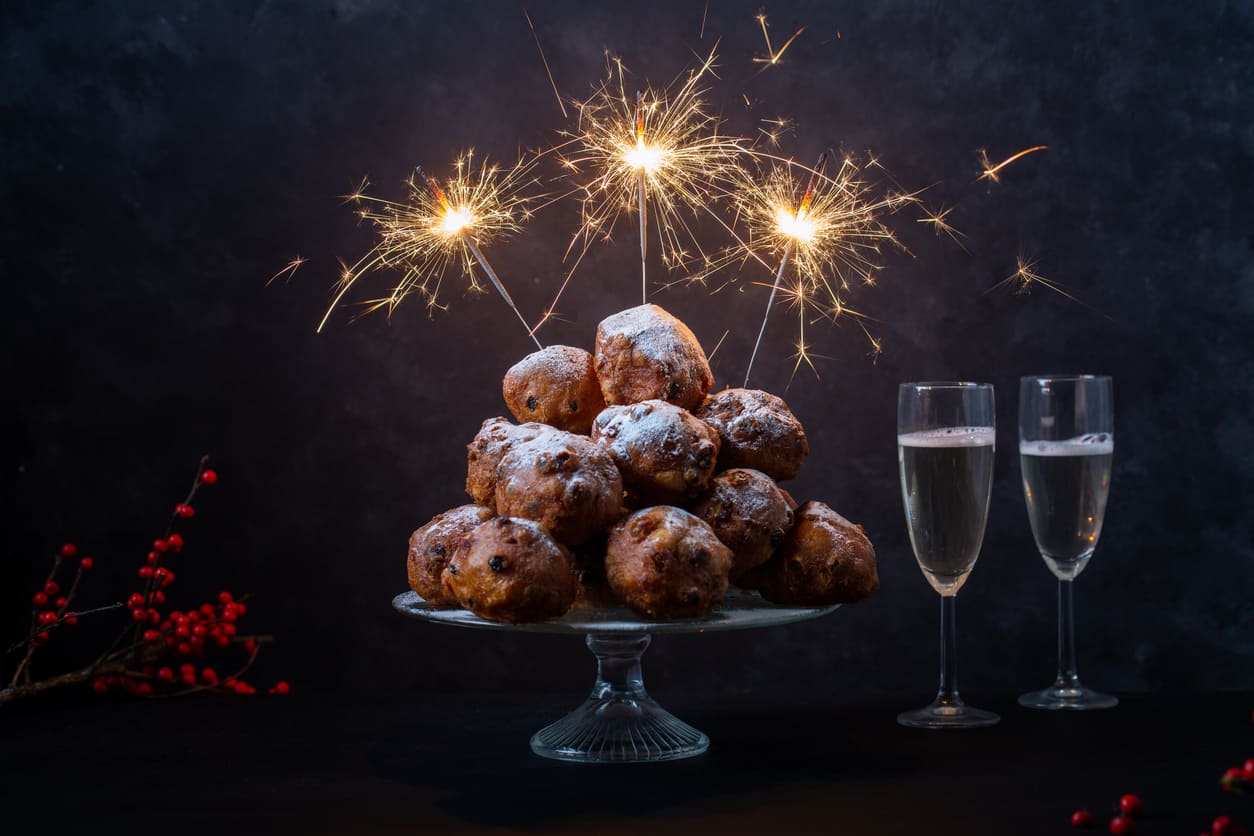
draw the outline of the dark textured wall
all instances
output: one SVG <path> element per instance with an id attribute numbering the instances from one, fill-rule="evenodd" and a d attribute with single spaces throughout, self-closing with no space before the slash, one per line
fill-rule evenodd
<path id="1" fill-rule="evenodd" d="M 2 589 L 6 632 L 21 630 L 26 593 L 54 545 L 73 538 L 98 558 L 96 595 L 125 586 L 202 450 L 212 453 L 222 478 L 189 530 L 179 594 L 230 587 L 257 593 L 250 620 L 280 638 L 268 670 L 314 688 L 562 688 L 585 686 L 587 653 L 572 639 L 488 635 L 406 622 L 390 610 L 409 530 L 462 498 L 464 446 L 483 418 L 501 413 L 500 375 L 529 345 L 498 300 L 450 294 L 451 311 L 429 322 L 419 304 L 313 334 L 341 258 L 357 256 L 372 240 L 337 199 L 367 174 L 390 197 L 417 161 L 437 170 L 465 144 L 496 155 L 551 141 L 562 121 L 518 4 L 353 2 L 6 3 L 0 15 L 0 273 L 4 280 L 5 480 L 9 498 Z M 875 365 L 853 326 L 816 333 L 822 379 L 799 375 L 786 396 L 810 432 L 813 454 L 793 493 L 823 499 L 867 527 L 878 547 L 883 588 L 870 602 L 807 625 L 726 636 L 667 637 L 649 655 L 654 689 L 809 688 L 818 700 L 888 693 L 919 701 L 934 685 L 937 604 L 908 551 L 895 472 L 895 394 L 898 381 L 956 377 L 993 381 L 999 388 L 998 476 L 983 556 L 959 603 L 962 676 L 968 692 L 1011 692 L 1044 684 L 1054 669 L 1054 584 L 1031 544 L 1014 455 L 1015 387 L 1019 374 L 1057 370 L 1113 373 L 1116 381 L 1118 445 L 1108 521 L 1096 558 L 1077 586 L 1082 670 L 1094 684 L 1114 689 L 1254 688 L 1252 409 L 1254 16 L 1246 3 L 774 3 L 768 9 L 777 41 L 806 26 L 780 65 L 756 77 L 757 2 L 711 3 L 704 39 L 698 38 L 703 2 L 536 3 L 530 9 L 563 92 L 584 95 L 612 49 L 638 74 L 663 83 L 721 36 L 718 98 L 734 130 L 752 131 L 758 117 L 794 116 L 799 130 L 785 149 L 809 160 L 821 148 L 871 149 L 905 187 L 921 187 L 965 234 L 966 253 L 902 214 L 893 223 L 914 255 L 888 257 L 880 286 L 854 296 L 885 345 Z M 637 298 L 631 230 L 590 257 L 545 340 L 590 346 L 596 321 Z M 713 364 L 721 382 L 740 376 L 765 295 L 746 278 L 712 305 L 698 288 L 658 292 L 654 299 L 689 321 L 708 347 L 733 328 Z M 539 312 L 562 278 L 560 255 L 576 211 L 570 205 L 545 212 L 522 238 L 493 252 L 523 311 Z M 1028 297 L 984 292 L 1010 272 L 1021 249 L 1088 307 L 1039 289 Z M 777 317 L 756 382 L 779 391 L 789 383 L 788 328 Z M 1001 185 L 978 183 L 977 147 L 997 158 L 1037 143 L 1051 147 L 1007 169 Z M 290 284 L 264 282 L 295 253 L 311 259 Z"/>

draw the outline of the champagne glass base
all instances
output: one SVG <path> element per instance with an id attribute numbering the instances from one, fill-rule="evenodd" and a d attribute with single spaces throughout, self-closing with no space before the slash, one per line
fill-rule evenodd
<path id="1" fill-rule="evenodd" d="M 898 714 L 897 721 L 900 725 L 913 728 L 936 729 L 957 729 L 987 727 L 999 723 L 1000 717 L 995 713 L 969 706 L 959 700 L 952 701 L 936 701 L 923 708 Z"/>
<path id="2" fill-rule="evenodd" d="M 1018 699 L 1019 704 L 1028 708 L 1044 710 L 1095 710 L 1113 708 L 1119 703 L 1117 697 L 1098 692 L 1078 684 L 1070 685 L 1056 683 L 1049 688 L 1021 695 Z"/>

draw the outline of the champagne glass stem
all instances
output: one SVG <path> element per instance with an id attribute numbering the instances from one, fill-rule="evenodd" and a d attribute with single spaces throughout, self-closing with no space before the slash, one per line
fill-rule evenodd
<path id="1" fill-rule="evenodd" d="M 940 672 L 940 682 L 936 702 L 945 705 L 960 703 L 957 684 L 956 635 L 955 627 L 956 596 L 947 596 L 941 595 Z"/>
<path id="2" fill-rule="evenodd" d="M 1079 688 L 1079 680 L 1076 659 L 1073 596 L 1073 581 L 1060 579 L 1058 587 L 1058 651 L 1059 661 L 1057 685 L 1069 688 Z"/>

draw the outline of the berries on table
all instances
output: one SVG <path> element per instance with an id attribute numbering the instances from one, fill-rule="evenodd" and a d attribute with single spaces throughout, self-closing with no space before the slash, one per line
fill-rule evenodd
<path id="1" fill-rule="evenodd" d="M 1123 836 L 1135 833 L 1135 820 L 1129 816 L 1123 815 L 1118 815 L 1111 819 L 1109 825 L 1109 831 L 1117 836 Z"/>

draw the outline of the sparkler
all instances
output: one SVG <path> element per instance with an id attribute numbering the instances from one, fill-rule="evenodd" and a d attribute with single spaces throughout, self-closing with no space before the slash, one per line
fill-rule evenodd
<path id="1" fill-rule="evenodd" d="M 578 127 L 559 148 L 574 147 L 561 161 L 574 176 L 588 169 L 592 178 L 578 186 L 582 193 L 581 223 L 567 253 L 581 243 L 581 258 L 596 237 L 608 239 L 622 213 L 638 213 L 641 260 L 642 296 L 647 299 L 647 261 L 650 212 L 664 263 L 672 270 L 705 256 L 691 231 L 685 213 L 712 212 L 710 206 L 739 180 L 739 158 L 748 152 L 740 138 L 721 135 L 717 118 L 706 111 L 702 78 L 713 70 L 715 55 L 713 51 L 683 79 L 660 91 L 647 86 L 629 97 L 622 62 L 614 60 L 608 77 L 588 100 L 577 103 Z"/>
<path id="2" fill-rule="evenodd" d="M 386 297 L 367 302 L 367 312 L 385 307 L 390 312 L 408 296 L 416 292 L 426 300 L 429 312 L 441 307 L 439 295 L 445 274 L 456 259 L 474 291 L 483 289 L 475 270 L 476 263 L 521 322 L 538 348 L 542 346 L 483 253 L 480 245 L 517 233 L 530 214 L 533 197 L 523 193 L 534 181 L 531 174 L 534 158 L 504 170 L 485 161 L 476 165 L 470 150 L 457 159 L 454 176 L 447 182 L 447 192 L 419 166 L 408 182 L 410 193 L 408 202 L 393 202 L 364 194 L 365 184 L 348 198 L 359 205 L 358 216 L 374 224 L 380 236 L 375 247 L 342 274 L 338 289 L 318 328 L 320 332 L 337 306 L 362 276 L 376 270 L 399 268 L 402 276 Z"/>
<path id="3" fill-rule="evenodd" d="M 854 318 L 876 353 L 881 346 L 863 322 L 868 317 L 848 306 L 843 296 L 854 284 L 875 285 L 883 244 L 899 245 L 881 217 L 917 200 L 915 195 L 891 192 L 878 197 L 862 176 L 863 167 L 851 158 L 845 158 L 835 175 L 824 175 L 825 153 L 811 170 L 784 160 L 776 164 L 762 182 L 746 181 L 737 195 L 737 204 L 751 231 L 749 247 L 757 260 L 763 261 L 759 253 L 778 254 L 779 262 L 765 312 L 745 376 L 746 387 L 777 295 L 785 298 L 798 313 L 798 334 L 795 344 L 795 373 L 803 362 L 815 370 L 811 348 L 806 339 L 806 324 L 816 318 L 837 322 L 842 315 Z M 794 168 L 809 174 L 798 201 L 799 183 Z M 790 269 L 795 278 L 786 281 Z"/>
<path id="4" fill-rule="evenodd" d="M 823 151 L 811 173 L 803 196 L 795 212 L 791 212 L 783 206 L 778 206 L 776 213 L 776 225 L 777 233 L 787 239 L 785 245 L 760 328 L 747 368 L 743 386 L 747 388 L 753 365 L 756 358 L 777 293 L 793 250 L 799 241 L 803 245 L 812 241 L 814 236 L 814 224 L 806 217 L 813 199 L 816 182 L 825 166 L 827 154 Z"/>

